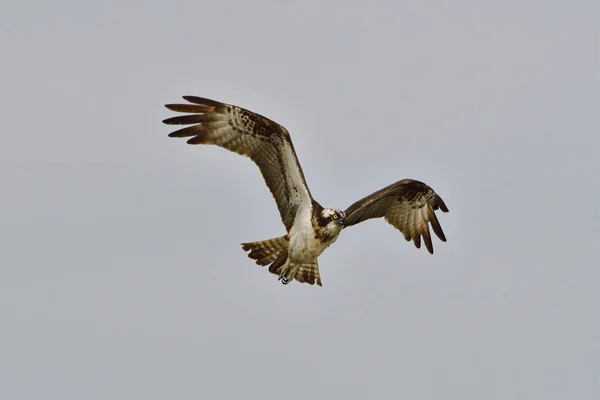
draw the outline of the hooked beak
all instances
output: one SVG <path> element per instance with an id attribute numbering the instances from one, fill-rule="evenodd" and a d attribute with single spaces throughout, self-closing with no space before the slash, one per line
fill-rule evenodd
<path id="1" fill-rule="evenodd" d="M 336 223 L 341 226 L 344 227 L 345 225 L 345 218 L 341 218 L 337 220 L 336 219 Z"/>

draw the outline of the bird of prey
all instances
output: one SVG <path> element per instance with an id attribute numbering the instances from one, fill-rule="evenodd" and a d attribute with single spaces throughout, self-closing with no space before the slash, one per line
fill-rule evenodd
<path id="1" fill-rule="evenodd" d="M 286 284 L 293 280 L 303 283 L 322 285 L 317 258 L 335 241 L 342 230 L 369 219 L 382 217 L 390 224 L 401 231 L 407 241 L 412 240 L 418 249 L 424 241 L 429 253 L 434 254 L 429 225 L 441 241 L 447 241 L 434 210 L 449 211 L 444 202 L 434 190 L 422 182 L 410 179 L 400 180 L 357 201 L 344 211 L 322 207 L 311 195 L 287 129 L 272 120 L 240 107 L 196 96 L 183 96 L 188 104 L 166 104 L 171 111 L 189 114 L 165 119 L 163 123 L 171 125 L 190 125 L 169 134 L 170 137 L 190 137 L 187 144 L 207 144 L 216 145 L 249 158 L 257 165 L 274 198 L 287 233 L 282 236 L 266 240 L 242 244 L 243 251 L 249 251 L 248 256 L 261 266 L 269 265 L 268 271 L 275 274 L 282 283 Z"/>

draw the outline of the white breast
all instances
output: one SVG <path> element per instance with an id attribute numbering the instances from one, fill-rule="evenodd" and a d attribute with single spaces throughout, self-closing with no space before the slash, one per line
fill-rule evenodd
<path id="1" fill-rule="evenodd" d="M 337 235 L 330 242 L 323 242 L 315 238 L 315 233 L 311 222 L 312 208 L 312 204 L 299 209 L 295 220 L 290 232 L 289 255 L 292 261 L 310 263 L 315 262 L 318 256 L 330 245 L 337 239 Z"/>

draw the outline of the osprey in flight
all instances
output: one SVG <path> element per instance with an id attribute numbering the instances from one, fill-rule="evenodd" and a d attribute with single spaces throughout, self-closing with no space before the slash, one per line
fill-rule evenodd
<path id="1" fill-rule="evenodd" d="M 429 223 L 440 240 L 447 241 L 434 211 L 449 212 L 444 202 L 429 186 L 416 180 L 406 179 L 396 182 L 357 201 L 344 211 L 323 207 L 312 197 L 293 146 L 291 138 L 286 128 L 267 118 L 240 107 L 194 96 L 183 96 L 189 104 L 167 104 L 167 108 L 173 111 L 189 114 L 165 119 L 163 123 L 171 125 L 191 125 L 168 134 L 172 137 L 192 137 L 186 143 L 216 145 L 250 158 L 259 167 L 264 179 L 274 198 L 287 233 L 283 236 L 261 241 L 241 244 L 245 252 L 261 266 L 269 265 L 269 272 L 277 275 L 284 285 L 293 280 L 304 283 L 322 285 L 317 260 L 320 254 L 336 240 L 343 229 L 369 219 L 383 217 L 389 223 L 402 232 L 407 241 L 412 240 L 418 249 L 422 239 L 429 252 L 433 254 Z"/>

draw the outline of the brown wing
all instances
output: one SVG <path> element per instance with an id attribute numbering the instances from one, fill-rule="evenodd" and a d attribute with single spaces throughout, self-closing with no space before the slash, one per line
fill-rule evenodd
<path id="1" fill-rule="evenodd" d="M 170 133 L 169 137 L 192 137 L 186 143 L 193 144 L 212 144 L 251 158 L 258 166 L 277 204 L 283 222 L 289 232 L 293 223 L 298 206 L 305 202 L 312 202 L 312 197 L 305 181 L 304 175 L 299 163 L 288 131 L 282 126 L 267 118 L 242 108 L 208 99 L 192 96 L 183 96 L 191 104 L 169 104 L 165 106 L 170 110 L 190 114 L 166 119 L 163 123 L 173 125 L 192 125 Z"/>
<path id="2" fill-rule="evenodd" d="M 371 218 L 384 217 L 386 221 L 401 231 L 407 241 L 413 240 L 416 247 L 420 249 L 422 237 L 429 252 L 433 255 L 433 248 L 429 228 L 429 223 L 439 239 L 445 242 L 446 238 L 434 211 L 440 209 L 444 212 L 449 211 L 442 199 L 430 187 L 423 183 L 412 179 L 404 179 L 384 188 L 352 204 L 346 211 L 345 227 L 351 226 Z"/>

